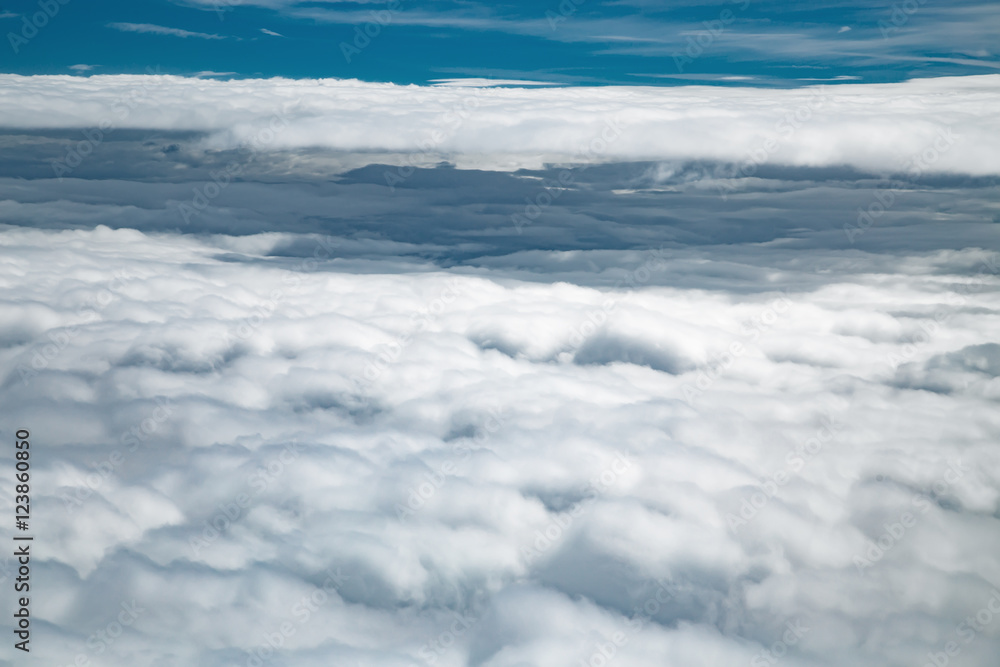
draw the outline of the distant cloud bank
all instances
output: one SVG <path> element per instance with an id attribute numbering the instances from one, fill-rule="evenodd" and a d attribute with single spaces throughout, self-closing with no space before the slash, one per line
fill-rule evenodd
<path id="1" fill-rule="evenodd" d="M 798 166 L 848 166 L 876 172 L 936 172 L 979 175 L 1000 174 L 1000 75 L 915 80 L 896 84 L 846 84 L 785 90 L 702 86 L 660 87 L 547 88 L 442 86 L 422 87 L 340 80 L 242 80 L 216 81 L 168 76 L 0 76 L 0 85 L 7 92 L 0 102 L 0 128 L 88 128 L 113 121 L 117 127 L 201 132 L 205 148 L 232 148 L 264 136 L 267 140 L 257 142 L 262 150 L 317 147 L 351 151 L 443 156 L 458 165 L 508 169 L 545 163 L 680 159 L 727 161 L 742 164 L 747 176 L 762 164 Z M 157 26 L 121 24 L 131 30 L 178 34 Z M 112 112 L 117 100 L 131 99 L 125 116 Z"/>

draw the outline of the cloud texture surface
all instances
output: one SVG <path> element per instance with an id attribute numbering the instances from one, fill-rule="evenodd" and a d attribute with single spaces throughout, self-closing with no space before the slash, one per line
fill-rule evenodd
<path id="1" fill-rule="evenodd" d="M 474 90 L 381 86 L 351 82 L 225 82 L 158 79 L 113 128 L 99 123 L 131 86 L 154 79 L 10 79 L 5 84 L 0 185 L 0 397 L 4 432 L 31 429 L 35 484 L 34 651 L 27 660 L 0 646 L 0 664 L 214 667 L 629 665 L 921 666 L 938 662 L 991 667 L 1000 651 L 1000 412 L 1000 281 L 994 153 L 995 79 L 935 80 L 895 87 L 835 88 L 836 115 L 811 117 L 774 156 L 746 174 L 743 153 L 814 91 Z M 434 165 L 419 143 L 466 94 L 484 101 L 436 151 L 468 169 L 411 166 L 411 150 Z M 629 120 L 611 149 L 567 166 L 540 166 L 599 133 L 620 112 Z M 926 169 L 879 178 L 909 151 L 922 151 L 949 127 L 957 139 Z M 878 116 L 903 139 L 854 149 L 850 131 Z M 277 108 L 288 115 L 271 141 L 240 147 L 269 124 Z M 91 148 L 60 180 L 51 168 L 83 143 Z M 16 572 L 10 557 L 0 562 L 5 587 Z M 10 517 L 15 497 L 4 490 L 0 504 Z M 795 162 L 813 144 L 817 162 Z"/>
<path id="2" fill-rule="evenodd" d="M 432 156 L 471 166 L 538 166 L 546 162 L 690 159 L 803 166 L 850 166 L 882 172 L 901 173 L 918 169 L 977 175 L 1000 173 L 1000 75 L 915 80 L 898 84 L 818 86 L 786 90 L 699 87 L 509 88 L 416 87 L 337 80 L 264 80 L 212 81 L 163 76 L 26 77 L 0 74 L 2 125 L 19 129 L 120 128 L 207 133 L 205 147 L 219 149 L 251 144 L 266 150 L 315 147 L 354 151 L 403 154 L 425 162 Z"/>

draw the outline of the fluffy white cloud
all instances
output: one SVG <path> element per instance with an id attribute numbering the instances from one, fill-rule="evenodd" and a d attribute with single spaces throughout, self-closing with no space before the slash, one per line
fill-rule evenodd
<path id="1" fill-rule="evenodd" d="M 806 166 L 849 166 L 881 172 L 1000 174 L 1000 75 L 923 79 L 896 84 L 852 84 L 784 90 L 726 87 L 483 88 L 446 86 L 420 87 L 341 80 L 254 80 L 218 81 L 162 76 L 25 77 L 0 74 L 0 125 L 7 128 L 128 128 L 206 132 L 203 147 L 220 150 L 250 143 L 260 150 L 319 147 L 353 151 L 401 154 L 420 164 L 447 158 L 458 165 L 509 168 L 552 162 L 642 160 L 711 160 L 742 164 L 750 175 L 762 164 Z"/>
<path id="2" fill-rule="evenodd" d="M 1000 645 L 1000 614 L 985 611 L 1000 580 L 1000 464 L 995 453 L 1000 376 L 994 332 L 1000 327 L 997 255 L 981 250 L 910 252 L 867 261 L 857 249 L 827 250 L 760 274 L 748 242 L 746 264 L 722 246 L 694 257 L 672 252 L 614 251 L 631 288 L 512 278 L 509 266 L 441 269 L 378 258 L 338 258 L 353 240 L 293 234 L 190 236 L 107 229 L 49 231 L 9 227 L 1 233 L 3 428 L 32 430 L 36 540 L 46 555 L 36 564 L 36 655 L 47 664 L 71 664 L 78 654 L 105 665 L 485 665 L 599 664 L 609 651 L 625 665 L 773 664 L 764 651 L 786 665 L 921 665 L 954 640 L 966 665 L 992 665 Z M 611 261 L 603 250 L 552 255 L 551 262 Z M 690 266 L 723 287 L 687 286 L 677 262 Z M 0 509 L 10 516 L 12 495 L 4 494 Z"/>

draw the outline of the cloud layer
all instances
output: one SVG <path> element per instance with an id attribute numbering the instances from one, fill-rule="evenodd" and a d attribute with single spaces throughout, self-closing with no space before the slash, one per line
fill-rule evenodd
<path id="1" fill-rule="evenodd" d="M 841 86 L 774 151 L 766 137 L 818 91 L 419 88 L 337 81 L 215 81 L 151 77 L 3 78 L 0 181 L 0 429 L 30 429 L 33 446 L 33 652 L 27 660 L 0 644 L 0 665 L 476 667 L 721 665 L 907 667 L 947 663 L 992 667 L 1000 650 L 1000 419 L 1000 258 L 997 254 L 996 79 L 937 80 L 882 87 Z M 620 119 L 605 151 L 575 152 Z M 0 584 L 10 586 L 15 560 L 0 557 Z M 0 484 L 0 513 L 13 514 L 11 487 Z M 922 162 L 908 170 L 893 162 L 912 149 Z M 422 143 L 437 127 L 451 132 L 433 146 Z M 766 160 L 745 157 L 759 139 Z"/>
<path id="2" fill-rule="evenodd" d="M 248 145 L 257 150 L 320 148 L 405 155 L 407 161 L 422 164 L 445 160 L 467 167 L 510 168 L 556 162 L 608 162 L 624 160 L 710 160 L 740 164 L 750 174 L 762 164 L 802 166 L 848 166 L 882 173 L 937 172 L 983 175 L 1000 173 L 1000 75 L 913 80 L 902 84 L 825 86 L 785 90 L 696 87 L 521 88 L 419 87 L 341 80 L 297 81 L 279 79 L 219 81 L 162 76 L 25 77 L 1 74 L 0 123 L 8 129 L 126 128 L 204 133 L 205 148 L 222 149 Z"/>
<path id="3" fill-rule="evenodd" d="M 283 234 L 193 237 L 100 228 L 56 231 L 9 228 L 0 236 L 5 254 L 2 347 L 4 428 L 30 427 L 36 447 L 36 524 L 45 555 L 37 567 L 38 664 L 69 664 L 79 655 L 106 665 L 452 665 L 597 664 L 608 651 L 628 665 L 772 664 L 762 651 L 788 665 L 913 665 L 959 641 L 964 664 L 989 666 L 1000 644 L 1000 618 L 974 627 L 962 620 L 988 607 L 1000 574 L 996 511 L 1000 500 L 1000 464 L 995 451 L 999 356 L 992 335 L 1000 324 L 997 255 L 979 250 L 886 256 L 860 272 L 856 250 L 835 251 L 754 281 L 752 295 L 735 291 L 757 268 L 711 250 L 699 260 L 703 276 L 721 276 L 728 289 L 686 288 L 669 250 L 617 251 L 617 287 L 512 279 L 507 269 L 442 271 L 391 266 L 391 259 L 347 259 L 351 239 Z"/>

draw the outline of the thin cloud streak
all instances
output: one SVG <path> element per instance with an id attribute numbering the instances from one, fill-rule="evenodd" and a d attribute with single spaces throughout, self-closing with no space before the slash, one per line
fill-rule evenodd
<path id="1" fill-rule="evenodd" d="M 190 37 L 203 39 L 218 40 L 226 39 L 226 37 L 220 35 L 203 33 L 143 23 L 131 23 L 117 22 L 108 24 L 109 27 L 119 31 L 148 34 L 153 34 L 186 38 Z"/>

